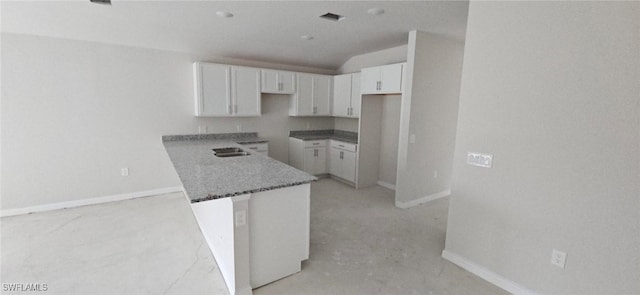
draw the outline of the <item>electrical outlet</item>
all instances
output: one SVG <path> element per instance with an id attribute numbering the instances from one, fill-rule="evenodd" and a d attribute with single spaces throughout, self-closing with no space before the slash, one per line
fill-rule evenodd
<path id="1" fill-rule="evenodd" d="M 199 126 L 198 127 L 198 132 L 201 134 L 207 133 L 207 126 L 205 125 L 201 125 Z"/>
<path id="2" fill-rule="evenodd" d="M 246 215 L 247 211 L 245 210 L 241 210 L 236 212 L 235 213 L 235 226 L 237 227 L 242 226 L 246 224 Z"/>
<path id="3" fill-rule="evenodd" d="M 308 131 L 311 127 L 311 124 L 309 123 L 306 124 L 306 128 Z"/>
<path id="4" fill-rule="evenodd" d="M 415 134 L 411 134 L 410 137 L 410 143 L 415 143 L 416 141 L 416 136 Z"/>
<path id="5" fill-rule="evenodd" d="M 122 168 L 121 171 L 121 175 L 124 176 L 129 176 L 129 169 L 127 168 Z"/>
<path id="6" fill-rule="evenodd" d="M 240 124 L 239 123 L 236 127 L 237 131 L 240 132 L 242 131 L 242 125 Z"/>
<path id="7" fill-rule="evenodd" d="M 438 178 L 438 171 L 437 170 L 433 172 L 433 178 Z"/>
<path id="8" fill-rule="evenodd" d="M 566 258 L 567 254 L 564 252 L 554 249 L 552 251 L 551 260 L 551 264 L 552 264 L 564 269 L 565 267 L 566 262 Z"/>

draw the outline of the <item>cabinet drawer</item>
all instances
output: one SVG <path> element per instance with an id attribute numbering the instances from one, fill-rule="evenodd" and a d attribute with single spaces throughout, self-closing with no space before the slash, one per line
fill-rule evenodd
<path id="1" fill-rule="evenodd" d="M 335 140 L 331 140 L 331 147 L 341 149 L 347 151 L 356 152 L 357 148 L 357 144 L 353 144 Z"/>
<path id="2" fill-rule="evenodd" d="M 327 145 L 327 140 L 323 140 L 308 140 L 304 141 L 304 146 L 305 148 L 316 147 L 326 147 Z"/>

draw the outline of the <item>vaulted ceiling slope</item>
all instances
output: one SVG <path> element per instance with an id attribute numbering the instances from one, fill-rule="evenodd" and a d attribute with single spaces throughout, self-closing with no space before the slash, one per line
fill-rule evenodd
<path id="1" fill-rule="evenodd" d="M 36 35 L 183 52 L 201 56 L 216 56 L 273 62 L 335 70 L 352 56 L 406 44 L 409 31 L 415 29 L 450 36 L 462 41 L 465 35 L 468 6 L 468 1 L 132 1 L 112 0 L 112 5 L 93 4 L 88 0 L 67 1 L 0 1 L 2 32 Z M 328 12 L 335 13 L 346 17 L 339 21 L 324 20 L 318 17 Z M 370 8 L 384 9 L 384 14 L 374 15 L 367 13 Z M 217 16 L 217 11 L 230 12 L 235 16 L 228 18 Z M 302 39 L 303 34 L 313 36 L 311 40 Z"/>

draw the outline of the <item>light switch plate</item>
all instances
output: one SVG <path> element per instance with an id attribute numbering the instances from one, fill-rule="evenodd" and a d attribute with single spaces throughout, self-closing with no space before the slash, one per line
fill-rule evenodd
<path id="1" fill-rule="evenodd" d="M 492 159 L 493 155 L 480 153 L 468 152 L 467 159 L 467 164 L 474 166 L 482 167 L 487 168 L 491 168 L 492 166 Z"/>

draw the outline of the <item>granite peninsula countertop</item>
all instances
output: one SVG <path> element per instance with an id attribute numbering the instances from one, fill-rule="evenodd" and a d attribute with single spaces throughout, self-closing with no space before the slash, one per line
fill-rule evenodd
<path id="1" fill-rule="evenodd" d="M 163 143 L 189 198 L 192 203 L 223 198 L 299 185 L 316 181 L 315 177 L 281 162 L 250 150 L 245 150 L 251 154 L 244 156 L 221 158 L 214 155 L 213 148 L 234 147 L 242 147 L 241 143 L 258 143 L 267 141 L 258 137 L 256 133 L 231 133 L 226 134 L 182 135 L 163 136 Z"/>
<path id="2" fill-rule="evenodd" d="M 354 144 L 358 144 L 358 133 L 340 130 L 330 129 L 324 130 L 310 130 L 290 131 L 290 137 L 291 137 L 303 140 L 313 140 L 332 139 Z"/>

